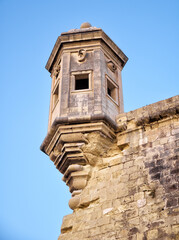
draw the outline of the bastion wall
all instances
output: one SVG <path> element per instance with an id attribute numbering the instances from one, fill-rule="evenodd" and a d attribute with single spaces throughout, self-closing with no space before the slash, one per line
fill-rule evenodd
<path id="1" fill-rule="evenodd" d="M 179 215 L 178 176 L 179 170 L 178 165 L 179 161 L 179 95 L 141 108 L 127 113 L 123 113 L 117 116 L 116 120 L 118 128 L 113 139 L 108 138 L 102 132 L 94 131 L 84 133 L 84 136 L 87 140 L 85 144 L 81 146 L 84 156 L 88 159 L 92 167 L 89 174 L 86 186 L 79 195 L 79 201 L 75 206 L 72 214 L 65 216 L 61 227 L 61 233 L 58 240 L 132 240 L 179 239 Z"/>

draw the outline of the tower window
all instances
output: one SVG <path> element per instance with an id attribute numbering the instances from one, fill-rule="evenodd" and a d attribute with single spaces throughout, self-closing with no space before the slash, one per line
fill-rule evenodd
<path id="1" fill-rule="evenodd" d="M 91 71 L 83 71 L 79 72 L 73 72 L 71 76 L 72 85 L 71 86 L 72 92 L 80 91 L 84 91 L 91 90 Z"/>
<path id="2" fill-rule="evenodd" d="M 111 90 L 108 86 L 107 92 L 110 97 L 111 95 Z"/>
<path id="3" fill-rule="evenodd" d="M 55 107 L 58 101 L 59 97 L 59 85 L 58 83 L 55 87 L 55 88 L 53 92 L 53 109 Z"/>
<path id="4" fill-rule="evenodd" d="M 111 80 L 107 77 L 106 81 L 107 79 L 107 94 L 111 99 L 112 97 L 112 101 L 113 99 L 117 104 L 118 102 L 118 88 L 117 84 L 116 84 Z"/>
<path id="5" fill-rule="evenodd" d="M 89 74 L 82 74 L 80 75 L 76 75 L 75 78 L 75 90 L 78 90 L 89 89 Z"/>

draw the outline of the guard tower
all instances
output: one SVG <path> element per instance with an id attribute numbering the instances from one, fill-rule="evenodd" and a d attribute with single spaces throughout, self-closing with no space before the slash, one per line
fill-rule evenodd
<path id="1" fill-rule="evenodd" d="M 115 131 L 117 130 L 116 117 L 118 114 L 123 112 L 123 100 L 121 72 L 128 59 L 126 56 L 106 34 L 99 28 L 93 27 L 88 23 L 83 23 L 80 29 L 74 29 L 61 34 L 57 40 L 45 68 L 51 73 L 52 83 L 50 105 L 48 128 L 47 136 L 41 146 L 41 150 L 48 154 L 58 170 L 64 175 L 63 179 L 69 187 L 72 194 L 72 198 L 69 204 L 72 209 L 78 206 L 80 193 L 85 187 L 90 177 L 92 166 L 96 166 L 97 158 L 85 153 L 85 146 L 89 145 L 89 138 L 88 134 L 95 133 L 99 135 L 96 139 L 98 138 L 97 145 L 99 146 L 103 138 L 107 138 L 109 142 L 115 140 Z"/>

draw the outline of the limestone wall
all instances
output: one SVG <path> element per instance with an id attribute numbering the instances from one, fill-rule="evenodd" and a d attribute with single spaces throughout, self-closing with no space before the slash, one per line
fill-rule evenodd
<path id="1" fill-rule="evenodd" d="M 94 132 L 86 134 L 89 143 L 83 147 L 84 154 L 94 162 L 89 180 L 87 185 L 80 195 L 80 203 L 73 213 L 64 217 L 59 238 L 59 240 L 114 240 L 118 239 L 123 240 L 132 240 L 179 239 L 179 196 L 178 192 L 179 154 L 179 95 L 178 96 L 144 107 L 128 113 L 120 114 L 117 119 L 117 122 L 119 127 L 116 140 L 110 141 L 98 132 Z"/>

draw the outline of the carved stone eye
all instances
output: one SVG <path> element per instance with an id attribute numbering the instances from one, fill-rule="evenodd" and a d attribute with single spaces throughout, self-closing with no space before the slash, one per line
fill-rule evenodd
<path id="1" fill-rule="evenodd" d="M 117 68 L 115 64 L 111 61 L 108 61 L 107 64 L 108 68 L 113 72 L 115 72 Z"/>
<path id="2" fill-rule="evenodd" d="M 86 54 L 86 50 L 84 49 L 80 49 L 78 52 L 78 61 L 81 62 L 85 60 Z"/>

